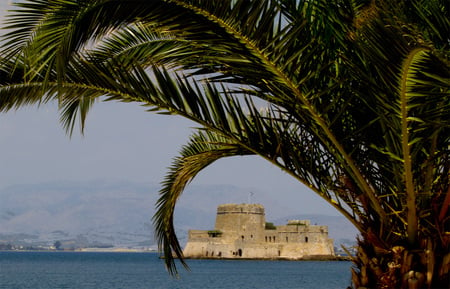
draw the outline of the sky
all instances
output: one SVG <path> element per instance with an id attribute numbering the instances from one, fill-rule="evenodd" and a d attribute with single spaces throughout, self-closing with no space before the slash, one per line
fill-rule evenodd
<path id="1" fill-rule="evenodd" d="M 160 183 L 172 161 L 197 125 L 180 117 L 160 115 L 149 112 L 137 104 L 128 104 L 113 102 L 96 104 L 88 116 L 84 136 L 76 130 L 72 137 L 67 136 L 59 121 L 59 114 L 56 104 L 52 103 L 36 107 L 27 107 L 5 113 L 0 113 L 0 147 L 2 154 L 0 164 L 0 189 L 13 185 L 68 181 L 82 182 L 92 180 L 121 180 L 135 182 Z M 337 215 L 337 211 L 303 185 L 266 161 L 256 156 L 250 157 L 237 157 L 220 160 L 203 171 L 195 178 L 192 184 L 207 185 L 231 185 L 246 188 L 253 193 L 253 201 L 258 202 L 258 192 L 269 192 L 275 195 L 289 207 L 298 208 L 298 213 Z M 8 6 L 8 0 L 0 0 L 0 14 L 2 18 Z"/>

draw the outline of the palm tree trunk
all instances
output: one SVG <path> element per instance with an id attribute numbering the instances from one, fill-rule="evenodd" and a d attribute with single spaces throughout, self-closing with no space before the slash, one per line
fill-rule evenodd
<path id="1" fill-rule="evenodd" d="M 358 240 L 358 252 L 353 261 L 356 268 L 352 268 L 352 278 L 353 288 L 358 289 L 368 288 L 373 289 L 436 289 L 449 288 L 450 280 L 449 270 L 450 268 L 450 256 L 448 243 L 449 237 L 444 235 L 444 240 L 437 238 L 425 237 L 419 240 L 420 248 L 413 249 L 402 246 L 395 246 L 391 248 L 380 248 L 366 239 L 362 240 Z M 446 243 L 446 247 L 441 245 Z"/>

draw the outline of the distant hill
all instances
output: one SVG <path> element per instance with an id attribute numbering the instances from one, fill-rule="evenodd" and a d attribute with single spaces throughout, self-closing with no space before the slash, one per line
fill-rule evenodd
<path id="1" fill-rule="evenodd" d="M 152 209 L 155 199 L 154 194 L 148 193 L 149 188 L 140 184 L 114 183 L 106 183 L 98 181 L 81 184 L 69 183 L 61 183 L 22 185 L 5 188 L 0 191 L 0 241 L 6 239 L 8 235 L 14 238 L 18 234 L 28 234 L 36 237 L 27 241 L 36 244 L 53 244 L 56 240 L 76 241 L 84 246 L 91 244 L 109 244 L 115 246 L 137 246 L 142 243 L 149 245 L 153 244 L 153 234 L 151 223 Z"/>
<path id="2" fill-rule="evenodd" d="M 152 224 L 152 217 L 155 211 L 155 203 L 158 197 L 159 185 L 118 181 L 105 181 L 98 180 L 79 183 L 69 182 L 60 182 L 11 186 L 0 190 L 0 243 L 11 243 L 25 245 L 51 245 L 58 241 L 69 246 L 80 246 L 151 247 L 155 245 Z M 217 205 L 225 203 L 243 203 L 249 200 L 248 189 L 227 185 L 191 185 L 180 199 L 175 212 L 175 223 L 180 241 L 185 243 L 188 229 L 213 229 Z M 340 216 L 306 215 L 295 215 L 295 208 L 286 209 L 286 205 L 281 205 L 274 195 L 258 193 L 257 202 L 265 206 L 267 215 L 273 217 L 267 221 L 282 224 L 289 219 L 310 219 L 312 223 L 329 225 L 330 237 L 338 241 L 346 239 L 354 240 L 356 233 L 350 223 Z"/>

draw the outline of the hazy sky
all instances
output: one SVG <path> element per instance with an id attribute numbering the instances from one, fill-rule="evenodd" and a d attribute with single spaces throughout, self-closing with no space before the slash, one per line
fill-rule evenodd
<path id="1" fill-rule="evenodd" d="M 0 115 L 0 146 L 2 153 L 0 165 L 0 189 L 15 184 L 29 184 L 46 182 L 95 180 L 99 179 L 159 183 L 163 178 L 167 168 L 189 136 L 192 128 L 196 125 L 179 117 L 158 115 L 148 112 L 137 104 L 127 104 L 110 102 L 97 104 L 88 116 L 85 135 L 81 136 L 77 130 L 70 139 L 59 123 L 59 115 L 56 104 L 43 105 L 39 108 L 32 106 Z M 230 184 L 249 189 L 254 193 L 253 201 L 257 202 L 258 192 L 270 192 L 285 200 L 285 204 L 293 208 L 298 207 L 298 213 L 309 213 L 338 214 L 335 210 L 324 201 L 292 178 L 258 157 L 237 157 L 217 162 L 205 170 L 194 180 L 193 184 Z M 0 7 L 3 14 L 9 0 L 0 0 Z"/>

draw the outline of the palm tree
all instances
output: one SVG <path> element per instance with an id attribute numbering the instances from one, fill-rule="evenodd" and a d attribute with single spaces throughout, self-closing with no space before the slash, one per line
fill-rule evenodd
<path id="1" fill-rule="evenodd" d="M 448 211 L 450 200 L 450 94 L 449 41 L 450 21 L 445 0 L 384 1 L 380 0 L 275 0 L 271 1 L 215 0 L 28 0 L 19 2 L 8 18 L 8 32 L 3 39 L 0 72 L 0 111 L 6 111 L 26 105 L 57 100 L 60 105 L 62 122 L 71 133 L 78 118 L 83 130 L 86 113 L 96 100 L 135 102 L 148 106 L 151 111 L 180 115 L 197 122 L 200 126 L 174 161 L 162 185 L 154 221 L 159 242 L 165 253 L 166 265 L 171 273 L 176 273 L 173 255 L 183 259 L 172 222 L 177 199 L 196 174 L 218 159 L 239 155 L 259 155 L 310 188 L 351 221 L 360 233 L 352 274 L 353 287 L 388 288 L 442 288 L 448 285 L 450 260 L 450 223 Z"/>

